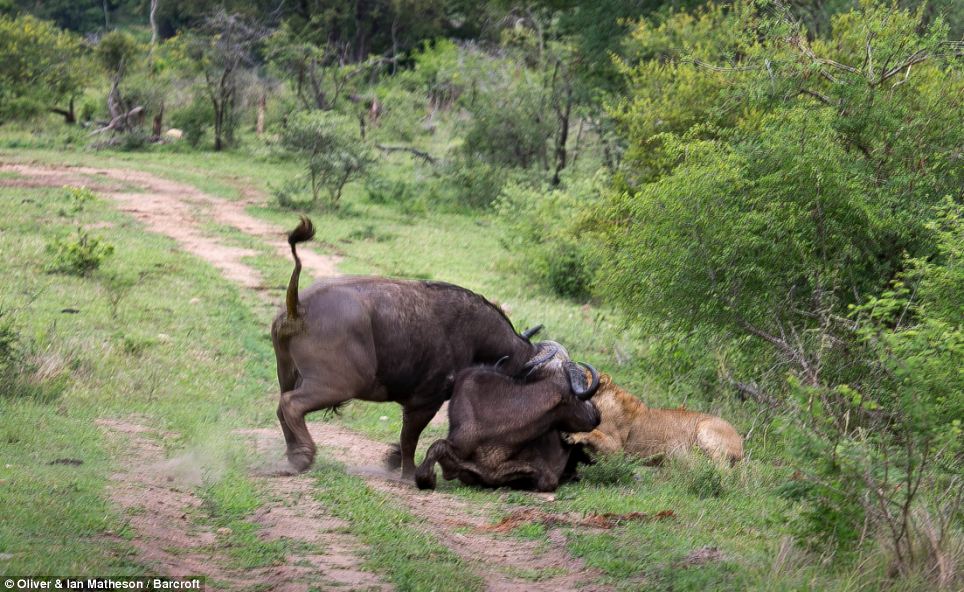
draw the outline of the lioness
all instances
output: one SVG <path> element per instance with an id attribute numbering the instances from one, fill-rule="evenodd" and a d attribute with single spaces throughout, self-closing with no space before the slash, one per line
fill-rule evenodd
<path id="1" fill-rule="evenodd" d="M 715 461 L 735 463 L 743 458 L 742 438 L 731 424 L 721 418 L 684 409 L 651 409 L 635 397 L 614 384 L 608 374 L 600 374 L 600 388 L 592 400 L 602 416 L 600 425 L 591 432 L 570 434 L 566 439 L 573 444 L 583 443 L 597 453 L 612 453 L 622 450 L 657 462 L 667 455 L 684 454 L 696 445 Z"/>

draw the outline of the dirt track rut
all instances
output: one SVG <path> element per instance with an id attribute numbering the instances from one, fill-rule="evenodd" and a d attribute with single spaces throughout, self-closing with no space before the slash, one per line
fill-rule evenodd
<path id="1" fill-rule="evenodd" d="M 124 439 L 124 467 L 114 476 L 110 490 L 114 502 L 130 514 L 130 524 L 137 534 L 133 542 L 142 561 L 171 576 L 203 573 L 232 590 L 268 585 L 273 590 L 300 591 L 321 585 L 322 589 L 379 590 L 391 589 L 382 578 L 361 569 L 365 548 L 345 531 L 345 523 L 327 513 L 313 496 L 310 476 L 265 478 L 265 485 L 272 499 L 254 517 L 266 539 L 288 538 L 324 547 L 324 554 L 290 554 L 283 565 L 251 570 L 229 569 L 229 561 L 218 552 L 218 533 L 194 525 L 187 518 L 201 503 L 192 492 L 198 483 L 185 482 L 172 470 L 177 460 L 166 460 L 156 432 L 139 421 L 101 420 L 100 425 L 113 439 Z M 488 508 L 474 507 L 454 495 L 422 492 L 383 473 L 379 465 L 388 447 L 333 423 L 313 423 L 308 425 L 322 452 L 346 464 L 350 471 L 364 477 L 369 486 L 386 494 L 422 520 L 423 528 L 466 561 L 483 579 L 488 590 L 535 591 L 600 590 L 597 572 L 586 568 L 565 551 L 565 534 L 552 530 L 546 542 L 527 541 L 498 534 L 463 532 L 486 524 L 492 517 Z M 280 256 L 290 257 L 283 230 L 249 215 L 244 208 L 259 201 L 256 192 L 243 191 L 244 200 L 232 201 L 204 194 L 193 187 L 139 171 L 93 167 L 55 167 L 33 164 L 2 164 L 0 170 L 18 172 L 18 177 L 0 179 L 0 185 L 31 187 L 85 185 L 116 202 L 118 208 L 144 223 L 149 230 L 173 238 L 182 249 L 214 265 L 226 278 L 249 290 L 265 289 L 259 273 L 242 260 L 256 252 L 231 246 L 203 229 L 208 220 L 227 225 L 274 248 Z M 279 428 L 240 430 L 260 454 L 280 456 L 284 446 Z M 336 275 L 338 258 L 302 249 L 300 253 L 305 268 L 317 278 Z"/>

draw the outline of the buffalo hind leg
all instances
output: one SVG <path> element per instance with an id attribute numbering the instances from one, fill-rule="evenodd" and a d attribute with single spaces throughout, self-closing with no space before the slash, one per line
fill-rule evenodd
<path id="1" fill-rule="evenodd" d="M 437 483 L 436 479 L 435 464 L 438 463 L 442 469 L 442 475 L 445 480 L 459 479 L 465 483 L 472 485 L 486 482 L 480 467 L 459 457 L 449 440 L 442 439 L 434 442 L 427 452 L 425 458 L 415 473 L 415 483 L 421 489 L 435 489 Z"/>
<path id="2" fill-rule="evenodd" d="M 434 442 L 429 448 L 423 461 L 419 466 L 415 474 L 415 482 L 419 489 L 435 489 L 437 483 L 436 478 L 435 466 L 438 461 L 444 457 L 451 455 L 451 446 L 449 442 L 443 438 Z"/>
<path id="3" fill-rule="evenodd" d="M 299 387 L 301 382 L 301 378 L 293 361 L 287 351 L 283 351 L 276 345 L 276 353 L 277 373 L 280 387 L 280 391 L 282 395 L 286 392 L 293 391 Z M 286 444 L 286 448 L 290 450 L 295 443 L 294 433 L 289 427 L 285 419 L 283 409 L 283 405 L 280 401 L 277 410 L 277 416 L 282 429 Z"/>
<path id="4" fill-rule="evenodd" d="M 310 382 L 303 382 L 298 388 L 282 393 L 279 406 L 278 413 L 286 439 L 288 460 L 294 472 L 301 472 L 311 466 L 315 456 L 316 448 L 305 422 L 305 414 L 334 406 L 352 397 L 352 393 L 346 393 L 340 390 Z"/>
<path id="5" fill-rule="evenodd" d="M 414 408 L 403 407 L 403 417 L 400 446 L 402 473 L 402 479 L 412 480 L 415 474 L 415 466 L 414 459 L 416 447 L 421 433 L 438 411 L 442 401 L 425 406 Z"/>

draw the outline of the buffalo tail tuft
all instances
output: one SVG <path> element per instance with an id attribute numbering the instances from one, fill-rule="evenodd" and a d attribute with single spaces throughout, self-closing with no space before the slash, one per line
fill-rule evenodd
<path id="1" fill-rule="evenodd" d="M 299 223 L 288 235 L 288 243 L 292 246 L 299 243 L 311 240 L 315 235 L 315 229 L 312 222 L 309 217 L 302 215 Z"/>

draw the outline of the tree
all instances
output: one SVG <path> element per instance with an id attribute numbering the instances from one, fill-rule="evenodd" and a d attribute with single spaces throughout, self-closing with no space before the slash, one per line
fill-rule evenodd
<path id="1" fill-rule="evenodd" d="M 212 105 L 214 118 L 215 150 L 219 151 L 233 143 L 236 125 L 241 73 L 254 63 L 254 51 L 265 35 L 265 31 L 237 14 L 230 14 L 222 10 L 207 18 L 199 31 L 190 35 L 187 42 L 188 55 L 194 67 L 202 76 L 204 89 Z"/>
<path id="2" fill-rule="evenodd" d="M 112 82 L 107 98 L 107 110 L 110 118 L 108 124 L 99 131 L 126 131 L 132 126 L 133 120 L 129 121 L 128 117 L 137 114 L 132 112 L 134 107 L 126 103 L 121 92 L 121 84 L 129 72 L 140 50 L 139 46 L 133 36 L 128 33 L 120 31 L 114 31 L 103 35 L 94 52 Z"/>
<path id="3" fill-rule="evenodd" d="M 0 120 L 33 114 L 43 110 L 48 110 L 62 115 L 67 123 L 75 123 L 74 101 L 82 93 L 89 70 L 84 44 L 75 35 L 57 28 L 52 23 L 27 16 L 12 18 L 0 16 Z"/>
<path id="4" fill-rule="evenodd" d="M 357 133 L 358 127 L 351 118 L 334 112 L 309 111 L 296 113 L 289 121 L 283 132 L 281 141 L 283 146 L 304 160 L 312 193 L 312 207 L 317 203 L 322 189 L 327 189 L 329 196 L 328 206 L 337 208 L 344 186 L 350 181 L 363 173 L 373 160 L 370 148 L 364 143 Z"/>

